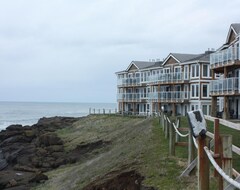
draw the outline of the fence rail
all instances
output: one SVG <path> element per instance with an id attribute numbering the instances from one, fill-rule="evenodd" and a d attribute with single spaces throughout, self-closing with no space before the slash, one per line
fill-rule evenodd
<path id="1" fill-rule="evenodd" d="M 89 114 L 117 114 L 118 113 L 117 109 L 110 109 L 100 108 L 102 109 L 98 108 L 89 108 Z"/>
<path id="2" fill-rule="evenodd" d="M 209 163 L 212 163 L 215 169 L 215 176 L 218 180 L 218 188 L 227 190 L 228 189 L 240 188 L 240 183 L 238 182 L 240 179 L 240 175 L 232 166 L 232 151 L 240 156 L 240 148 L 232 144 L 231 136 L 227 135 L 219 135 L 219 123 L 236 130 L 240 131 L 240 125 L 224 120 L 207 116 L 204 117 L 209 120 L 214 121 L 214 127 L 215 125 L 214 133 L 207 132 L 208 140 L 204 138 L 198 137 L 196 140 L 194 136 L 193 138 L 192 132 L 189 127 L 187 134 L 182 134 L 180 128 L 179 129 L 180 123 L 178 118 L 176 122 L 172 122 L 164 113 L 160 113 L 160 122 L 165 135 L 165 138 L 169 138 L 169 155 L 175 155 L 175 145 L 179 145 L 178 140 L 180 136 L 184 138 L 188 138 L 188 166 L 183 172 L 180 177 L 184 176 L 188 176 L 193 169 L 198 165 L 198 172 L 199 178 L 198 185 L 198 189 L 203 190 L 209 190 Z M 214 146 L 214 152 L 209 149 L 206 145 L 210 145 Z M 195 151 L 198 150 L 197 158 L 195 158 Z M 237 177 L 233 180 L 232 176 Z M 210 138 L 213 143 L 210 143 Z M 176 138 L 172 137 L 176 136 Z"/>

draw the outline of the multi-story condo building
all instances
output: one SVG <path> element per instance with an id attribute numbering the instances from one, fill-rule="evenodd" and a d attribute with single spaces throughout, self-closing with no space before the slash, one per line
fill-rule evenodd
<path id="1" fill-rule="evenodd" d="M 126 70 L 116 73 L 118 78 L 118 93 L 117 91 L 118 107 L 120 112 L 128 112 L 136 114 L 143 114 L 148 113 L 152 114 L 163 109 L 164 111 L 172 114 L 173 115 L 185 115 L 190 110 L 195 110 L 201 107 L 205 114 L 210 114 L 211 106 L 211 99 L 209 96 L 209 83 L 211 79 L 211 76 L 209 64 L 209 55 L 212 51 L 207 51 L 203 54 L 184 54 L 170 53 L 163 62 L 146 62 L 132 61 Z"/>
<path id="2" fill-rule="evenodd" d="M 212 75 L 212 79 L 210 86 L 210 95 L 212 98 L 212 109 L 211 116 L 221 116 L 225 119 L 235 118 L 238 119 L 240 118 L 240 79 L 239 81 L 240 73 L 240 60 L 239 56 L 240 52 L 239 45 L 240 27 L 240 23 L 232 24 L 229 29 L 226 41 L 215 53 L 211 54 L 210 60 L 210 64 Z"/>

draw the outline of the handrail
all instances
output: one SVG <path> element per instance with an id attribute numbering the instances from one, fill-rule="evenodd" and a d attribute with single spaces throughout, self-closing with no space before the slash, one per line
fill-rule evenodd
<path id="1" fill-rule="evenodd" d="M 180 133 L 176 126 L 175 127 L 175 123 L 173 123 L 174 128 L 178 135 L 182 137 L 186 137 L 189 136 L 189 133 L 185 134 Z"/>
<path id="2" fill-rule="evenodd" d="M 219 121 L 219 123 L 233 129 L 239 130 L 240 132 L 240 124 L 237 124 L 223 119 L 219 119 L 218 117 Z M 212 117 L 207 115 L 204 115 L 205 119 L 212 121 L 214 121 L 215 118 L 216 120 L 216 117 Z"/>
<path id="3" fill-rule="evenodd" d="M 204 149 L 208 157 L 208 158 L 214 167 L 223 178 L 231 184 L 236 187 L 240 189 L 240 183 L 237 182 L 233 179 L 228 176 L 219 166 L 215 161 L 209 149 L 207 149 L 209 148 L 205 146 Z"/>
<path id="4" fill-rule="evenodd" d="M 192 136 L 193 141 L 196 148 L 197 149 L 198 149 L 198 145 L 195 138 Z"/>

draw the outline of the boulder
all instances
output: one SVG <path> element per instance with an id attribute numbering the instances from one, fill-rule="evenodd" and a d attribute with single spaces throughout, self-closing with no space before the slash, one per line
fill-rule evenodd
<path id="1" fill-rule="evenodd" d="M 63 141 L 54 133 L 48 133 L 41 135 L 38 139 L 38 143 L 36 143 L 40 146 L 44 146 L 57 145 L 63 145 Z"/>

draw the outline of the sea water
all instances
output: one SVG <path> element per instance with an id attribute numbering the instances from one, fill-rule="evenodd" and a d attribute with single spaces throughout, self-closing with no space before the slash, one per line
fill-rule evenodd
<path id="1" fill-rule="evenodd" d="M 26 102 L 0 102 L 0 131 L 8 126 L 12 124 L 31 125 L 37 123 L 38 120 L 43 117 L 63 116 L 76 117 L 80 117 L 85 116 L 89 114 L 89 108 L 95 108 L 96 110 L 101 109 L 110 109 L 113 111 L 116 107 L 116 103 L 46 103 Z"/>

